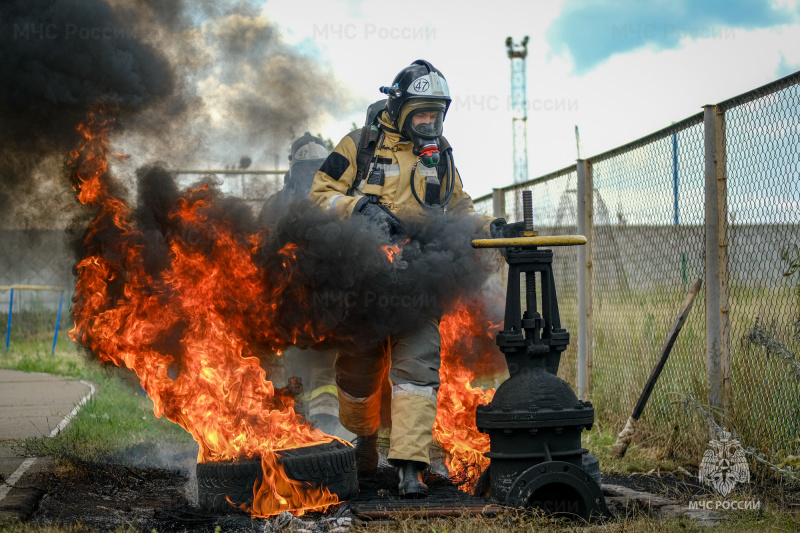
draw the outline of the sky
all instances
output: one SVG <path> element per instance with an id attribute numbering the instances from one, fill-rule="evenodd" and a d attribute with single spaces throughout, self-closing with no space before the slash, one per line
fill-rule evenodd
<path id="1" fill-rule="evenodd" d="M 0 224 L 28 227 L 64 226 L 75 214 L 73 192 L 62 175 L 64 153 L 76 146 L 76 125 L 101 101 L 116 121 L 110 139 L 113 150 L 125 157 L 110 159 L 111 173 L 134 206 L 140 170 L 158 161 L 173 170 L 211 170 L 243 168 L 249 159 L 249 170 L 286 170 L 290 143 L 307 131 L 338 142 L 353 128 L 362 126 L 368 105 L 385 97 L 378 91 L 414 60 L 427 59 L 445 75 L 453 98 L 443 127 L 466 191 L 476 198 L 513 183 L 511 68 L 505 44 L 507 36 L 518 42 L 527 36 L 527 131 L 528 175 L 531 179 L 572 165 L 578 156 L 575 128 L 580 130 L 580 156 L 587 158 L 632 141 L 700 112 L 704 105 L 718 103 L 800 70 L 800 0 L 502 0 L 480 3 L 448 0 L 381 3 L 353 0 L 32 0 L 0 3 L 0 114 L 9 126 L 0 130 Z M 223 192 L 247 197 L 255 207 L 283 184 L 282 172 L 272 176 L 218 175 Z M 195 181 L 198 174 L 181 173 L 182 186 Z"/>
<path id="2" fill-rule="evenodd" d="M 381 97 L 377 87 L 390 84 L 398 71 L 417 59 L 426 59 L 443 72 L 448 82 L 453 100 L 445 121 L 445 135 L 454 148 L 454 158 L 467 191 L 475 198 L 513 182 L 512 131 L 510 64 L 504 42 L 509 35 L 517 42 L 529 35 L 527 63 L 527 123 L 529 179 L 572 165 L 577 157 L 575 126 L 580 130 L 580 156 L 589 157 L 636 139 L 701 111 L 703 105 L 717 103 L 800 70 L 800 0 L 679 0 L 640 2 L 629 0 L 510 0 L 479 4 L 443 0 L 377 4 L 359 0 L 267 0 L 260 9 L 276 25 L 284 42 L 299 52 L 324 64 L 333 74 L 337 90 L 350 98 L 349 112 L 310 117 L 297 131 L 308 129 L 338 142 L 351 128 L 351 124 L 363 125 L 365 106 Z"/>

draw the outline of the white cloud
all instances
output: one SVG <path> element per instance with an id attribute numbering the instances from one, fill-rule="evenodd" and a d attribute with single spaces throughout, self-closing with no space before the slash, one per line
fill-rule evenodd
<path id="1" fill-rule="evenodd" d="M 476 8 L 462 2 L 432 2 L 410 1 L 396 7 L 344 1 L 312 2 L 271 0 L 263 6 L 265 14 L 280 25 L 287 41 L 308 49 L 318 49 L 319 58 L 328 62 L 353 95 L 367 104 L 380 98 L 377 88 L 392 81 L 395 73 L 415 59 L 425 58 L 442 70 L 448 80 L 454 100 L 445 124 L 445 134 L 454 147 L 455 161 L 473 198 L 512 181 L 511 113 L 509 108 L 510 68 L 503 40 L 510 34 L 516 41 L 529 34 L 528 77 L 528 145 L 530 178 L 570 165 L 576 157 L 574 125 L 580 126 L 583 157 L 590 156 L 638 138 L 702 110 L 700 106 L 726 99 L 776 79 L 780 64 L 800 65 L 800 25 L 795 23 L 774 29 L 747 30 L 735 29 L 707 38 L 685 35 L 676 49 L 658 51 L 646 49 L 618 55 L 583 76 L 574 75 L 568 60 L 553 53 L 546 40 L 546 30 L 559 15 L 564 2 L 507 2 Z M 363 111 L 343 120 L 325 123 L 323 133 L 336 141 L 349 131 L 350 122 L 363 123 Z"/>

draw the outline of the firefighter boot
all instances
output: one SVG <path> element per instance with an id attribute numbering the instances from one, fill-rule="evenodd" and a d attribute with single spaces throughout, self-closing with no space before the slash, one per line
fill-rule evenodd
<path id="1" fill-rule="evenodd" d="M 378 461 L 379 457 L 377 447 L 377 432 L 370 435 L 359 435 L 355 442 L 355 451 L 357 471 L 359 480 L 373 480 L 376 476 Z"/>
<path id="2" fill-rule="evenodd" d="M 414 461 L 396 461 L 399 480 L 398 490 L 401 497 L 410 498 L 415 498 L 427 496 L 428 488 L 422 479 L 422 473 L 428 465 Z"/>

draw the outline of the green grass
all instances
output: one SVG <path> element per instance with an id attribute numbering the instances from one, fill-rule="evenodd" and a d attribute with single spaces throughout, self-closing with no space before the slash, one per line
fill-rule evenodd
<path id="1" fill-rule="evenodd" d="M 157 418 L 153 412 L 151 400 L 142 392 L 134 373 L 111 366 L 101 366 L 84 355 L 75 344 L 68 340 L 66 327 L 63 331 L 64 339 L 59 338 L 54 356 L 50 354 L 52 335 L 35 317 L 15 313 L 13 321 L 22 325 L 20 332 L 28 328 L 26 335 L 12 340 L 9 352 L 0 355 L 0 368 L 30 372 L 42 372 L 87 380 L 96 386 L 96 394 L 80 410 L 63 432 L 53 438 L 30 439 L 16 443 L 26 455 L 48 455 L 60 460 L 96 461 L 113 460 L 129 456 L 132 450 L 138 450 L 154 443 L 188 449 L 194 446 L 193 438 L 179 426 L 163 418 Z"/>
<path id="2" fill-rule="evenodd" d="M 748 343 L 744 337 L 758 319 L 795 353 L 800 353 L 800 342 L 793 337 L 797 303 L 791 287 L 763 288 L 744 288 L 733 285 L 729 296 L 731 380 L 726 396 L 727 411 L 724 417 L 719 412 L 717 420 L 739 436 L 743 445 L 752 447 L 768 456 L 800 452 L 800 385 L 783 362 Z M 594 363 L 591 374 L 591 400 L 595 406 L 597 419 L 604 426 L 620 431 L 635 405 L 673 323 L 684 295 L 683 289 L 663 287 L 640 292 L 594 294 Z M 706 425 L 694 414 L 683 410 L 680 400 L 689 393 L 702 401 L 707 397 L 707 385 L 704 296 L 701 291 L 672 351 L 640 420 L 639 436 L 670 447 L 669 454 L 690 462 L 698 462 L 708 443 Z"/>
<path id="3" fill-rule="evenodd" d="M 674 533 L 715 532 L 723 531 L 734 533 L 787 533 L 797 531 L 800 526 L 800 520 L 769 512 L 731 517 L 723 525 L 715 527 L 703 526 L 685 518 L 664 522 L 642 515 L 631 517 L 627 519 L 604 524 L 584 525 L 550 519 L 528 513 L 510 512 L 494 517 L 475 517 L 429 518 L 423 519 L 408 517 L 397 520 L 392 524 L 368 525 L 352 528 L 353 533 L 424 533 L 542 532 L 554 533 L 558 532 L 649 533 Z"/>
<path id="4" fill-rule="evenodd" d="M 104 376 L 93 381 L 97 386 L 97 394 L 87 402 L 63 432 L 54 438 L 30 439 L 21 442 L 20 446 L 30 455 L 47 455 L 65 459 L 74 459 L 91 462 L 122 459 L 130 456 L 136 450 L 135 455 L 139 457 L 141 448 L 156 444 L 171 444 L 177 447 L 190 448 L 194 442 L 190 435 L 177 425 L 163 418 L 157 418 L 152 411 L 152 402 L 128 383 L 114 376 Z"/>
<path id="5" fill-rule="evenodd" d="M 596 455 L 599 459 L 602 471 L 607 474 L 627 474 L 646 473 L 654 470 L 668 472 L 674 471 L 683 466 L 669 457 L 664 455 L 664 447 L 657 444 L 665 442 L 656 436 L 635 439 L 634 443 L 630 445 L 624 457 L 620 458 L 611 457 L 611 449 L 616 441 L 619 430 L 615 431 L 613 427 L 602 431 L 598 431 L 599 424 L 596 424 L 592 431 L 582 432 L 582 446 Z"/>
<path id="6" fill-rule="evenodd" d="M 60 526 L 32 524 L 18 522 L 4 523 L 0 522 L 0 530 L 4 533 L 96 533 L 96 529 L 88 527 L 80 523 Z M 139 533 L 140 531 L 131 526 L 121 526 L 111 531 L 111 533 Z M 156 530 L 152 532 L 146 532 L 142 531 L 141 533 L 152 533 Z"/>
<path id="7" fill-rule="evenodd" d="M 55 355 L 50 355 L 52 332 L 46 320 L 43 325 L 30 328 L 26 334 L 12 339 L 11 351 L 0 355 L 0 368 L 59 374 L 91 381 L 98 387 L 96 396 L 84 406 L 62 434 L 52 439 L 31 439 L 18 443 L 28 454 L 54 456 L 58 468 L 68 469 L 73 461 L 95 462 L 129 457 L 132 450 L 138 452 L 157 443 L 171 443 L 179 447 L 196 446 L 188 433 L 172 422 L 154 417 L 151 401 L 141 393 L 133 373 L 126 370 L 100 366 L 83 356 L 66 336 L 67 328 L 62 328 Z M 644 473 L 652 470 L 673 471 L 684 464 L 674 457 L 684 455 L 698 461 L 702 457 L 670 452 L 670 448 L 680 450 L 682 428 L 677 424 L 647 428 L 639 433 L 623 459 L 610 457 L 610 450 L 622 426 L 601 420 L 592 431 L 583 434 L 583 445 L 597 455 L 604 473 Z M 497 517 L 461 517 L 420 520 L 410 516 L 385 525 L 372 525 L 352 528 L 358 532 L 392 531 L 403 532 L 420 531 L 442 533 L 497 531 L 572 531 L 579 530 L 576 524 L 565 523 L 528 513 L 511 512 Z M 800 528 L 800 521 L 795 513 L 766 511 L 758 514 L 733 514 L 723 529 L 732 532 L 794 531 Z M 604 525 L 580 529 L 582 531 L 639 532 L 674 532 L 713 531 L 685 519 L 662 522 L 642 514 Z M 0 531 L 15 533 L 82 533 L 89 530 L 79 524 L 62 527 L 48 527 L 31 524 L 0 524 Z M 627 408 L 613 419 L 623 422 L 629 413 Z M 14 315 L 16 323 L 23 324 L 25 317 Z M 687 414 L 694 424 L 700 427 L 697 417 Z M 653 339 L 657 338 L 658 327 L 654 326 Z M 137 530 L 122 528 L 117 531 L 133 532 Z M 706 433 L 700 431 L 701 445 Z"/>

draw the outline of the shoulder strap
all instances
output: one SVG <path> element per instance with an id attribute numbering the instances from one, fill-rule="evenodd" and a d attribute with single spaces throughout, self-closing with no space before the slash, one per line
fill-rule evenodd
<path id="1" fill-rule="evenodd" d="M 347 194 L 351 196 L 363 179 L 375 150 L 375 146 L 380 133 L 378 128 L 366 125 L 359 130 L 355 130 L 349 134 L 354 141 L 357 147 L 356 165 L 357 169 L 353 183 Z"/>

